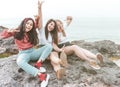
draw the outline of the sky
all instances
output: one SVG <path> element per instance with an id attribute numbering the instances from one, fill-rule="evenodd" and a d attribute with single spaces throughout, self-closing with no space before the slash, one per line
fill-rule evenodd
<path id="1" fill-rule="evenodd" d="M 70 15 L 76 17 L 120 17 L 120 0 L 44 0 L 44 3 L 42 8 L 43 16 L 48 17 L 54 17 L 65 16 Z M 0 0 L 0 19 L 8 18 L 25 17 L 32 16 L 36 14 L 37 14 L 37 0 Z"/>

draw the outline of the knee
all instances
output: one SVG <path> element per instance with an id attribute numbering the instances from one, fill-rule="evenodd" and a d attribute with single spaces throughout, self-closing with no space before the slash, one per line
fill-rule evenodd
<path id="1" fill-rule="evenodd" d="M 23 60 L 20 58 L 18 58 L 16 62 L 18 66 L 21 66 L 23 64 Z"/>
<path id="2" fill-rule="evenodd" d="M 54 47 L 50 44 L 47 44 L 46 47 L 50 50 L 54 49 L 52 48 Z"/>
<path id="3" fill-rule="evenodd" d="M 52 57 L 51 59 L 50 57 L 51 62 L 55 64 L 59 64 L 60 63 L 60 59 L 56 57 Z"/>
<path id="4" fill-rule="evenodd" d="M 52 63 L 56 64 L 60 64 L 60 60 L 51 60 Z"/>
<path id="5" fill-rule="evenodd" d="M 76 45 L 72 45 L 73 50 L 74 48 L 78 48 L 78 46 Z"/>

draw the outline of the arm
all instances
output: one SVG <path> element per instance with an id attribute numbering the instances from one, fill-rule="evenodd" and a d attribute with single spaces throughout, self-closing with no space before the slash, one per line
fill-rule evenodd
<path id="1" fill-rule="evenodd" d="M 2 30 L 4 31 L 0 34 L 1 38 L 5 39 L 6 38 L 13 36 L 13 33 L 8 31 L 10 31 L 10 29 L 4 29 L 6 30 Z"/>
<path id="2" fill-rule="evenodd" d="M 41 29 L 43 24 L 42 21 L 42 6 L 43 2 L 40 0 L 38 0 L 38 18 L 39 16 L 38 23 L 38 29 Z"/>
<path id="3" fill-rule="evenodd" d="M 55 43 L 51 44 L 53 45 L 53 49 L 58 52 L 62 52 L 63 50 L 63 48 L 59 48 Z"/>
<path id="4" fill-rule="evenodd" d="M 5 39 L 6 38 L 13 36 L 15 32 L 19 32 L 19 30 L 13 29 L 4 29 L 6 30 L 2 30 L 4 31 L 0 34 L 1 38 Z"/>

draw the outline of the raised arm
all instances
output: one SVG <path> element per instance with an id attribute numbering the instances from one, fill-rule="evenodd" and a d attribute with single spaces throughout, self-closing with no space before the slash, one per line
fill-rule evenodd
<path id="1" fill-rule="evenodd" d="M 19 30 L 15 29 L 4 29 L 2 33 L 0 35 L 1 39 L 3 39 L 13 36 L 15 32 L 21 32 Z"/>
<path id="2" fill-rule="evenodd" d="M 39 16 L 38 25 L 38 29 L 41 29 L 43 25 L 42 16 L 42 7 L 43 1 L 39 0 L 38 1 L 38 18 Z"/>

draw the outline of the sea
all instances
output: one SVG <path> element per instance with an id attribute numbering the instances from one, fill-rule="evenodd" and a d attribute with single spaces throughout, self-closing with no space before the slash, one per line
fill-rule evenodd
<path id="1" fill-rule="evenodd" d="M 68 36 L 68 38 L 70 41 L 77 40 L 83 40 L 91 42 L 105 40 L 110 40 L 116 43 L 116 44 L 120 44 L 120 17 L 73 17 L 73 19 L 71 23 L 67 29 L 66 32 Z M 14 28 L 18 26 L 22 20 L 22 18 L 10 18 L 8 19 L 0 19 L 0 26 L 4 26 L 10 28 Z M 45 22 L 49 19 L 45 18 L 43 21 L 45 20 Z M 61 18 L 62 21 L 65 18 Z"/>

